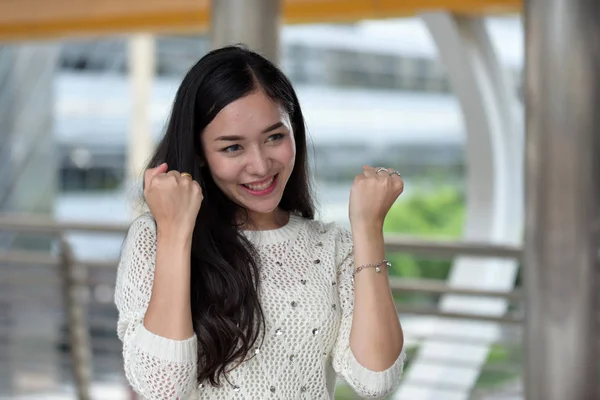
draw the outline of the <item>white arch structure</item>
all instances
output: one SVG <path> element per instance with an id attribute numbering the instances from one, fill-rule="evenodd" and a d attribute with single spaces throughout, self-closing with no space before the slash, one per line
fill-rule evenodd
<path id="1" fill-rule="evenodd" d="M 444 12 L 421 14 L 437 46 L 441 60 L 447 69 L 453 90 L 460 102 L 466 127 L 467 211 L 463 238 L 468 240 L 521 245 L 523 220 L 523 131 L 516 89 L 500 64 L 482 18 L 460 17 Z M 434 322 L 433 332 L 466 340 L 457 344 L 431 338 L 423 341 L 395 397 L 399 400 L 460 400 L 467 399 L 486 360 L 490 345 L 498 337 L 499 327 L 496 323 L 439 319 Z M 518 268 L 516 260 L 487 259 L 467 257 L 455 258 L 448 281 L 449 286 L 508 291 L 513 287 Z M 508 304 L 505 299 L 481 298 L 447 295 L 440 300 L 440 311 L 448 311 L 500 316 L 506 312 Z"/>

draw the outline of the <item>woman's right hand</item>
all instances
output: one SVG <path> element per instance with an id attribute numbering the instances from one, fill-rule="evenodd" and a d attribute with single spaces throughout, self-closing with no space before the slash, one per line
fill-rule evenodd
<path id="1" fill-rule="evenodd" d="M 185 236 L 191 236 L 193 232 L 197 217 L 203 198 L 203 194 L 199 183 L 187 176 L 181 176 L 180 172 L 174 170 L 167 172 L 168 167 L 165 162 L 157 167 L 146 170 L 144 178 L 144 197 L 160 231 L 166 231 L 172 234 L 176 232 Z"/>

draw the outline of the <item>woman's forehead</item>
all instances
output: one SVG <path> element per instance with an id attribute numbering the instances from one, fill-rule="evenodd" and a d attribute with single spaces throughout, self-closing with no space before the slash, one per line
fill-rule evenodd
<path id="1" fill-rule="evenodd" d="M 290 125 L 289 116 L 282 106 L 272 99 L 262 91 L 256 91 L 229 104 L 221 110 L 206 128 L 204 134 L 206 140 L 215 139 L 226 132 L 229 135 L 258 135 L 264 132 L 268 128 L 280 122 L 287 128 L 290 129 Z"/>

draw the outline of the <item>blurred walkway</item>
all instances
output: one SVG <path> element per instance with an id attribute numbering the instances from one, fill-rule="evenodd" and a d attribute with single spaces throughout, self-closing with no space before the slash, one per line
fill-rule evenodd
<path id="1" fill-rule="evenodd" d="M 114 383 L 107 383 L 99 384 L 97 383 L 92 386 L 92 399 L 97 400 L 130 400 L 129 393 L 123 385 Z M 72 400 L 76 398 L 72 388 L 64 388 L 63 393 L 43 393 L 45 394 L 38 393 L 30 395 L 22 395 L 9 398 L 12 400 Z M 0 399 L 9 399 L 8 397 L 0 397 Z"/>

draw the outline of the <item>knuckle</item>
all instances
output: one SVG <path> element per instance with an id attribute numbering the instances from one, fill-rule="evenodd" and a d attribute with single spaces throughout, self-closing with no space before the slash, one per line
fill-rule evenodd
<path id="1" fill-rule="evenodd" d="M 157 176 L 153 178 L 150 183 L 150 187 L 152 187 L 158 185 L 164 181 L 165 177 L 163 176 Z"/>
<path id="2" fill-rule="evenodd" d="M 148 185 L 148 189 L 150 189 L 157 186 L 162 181 L 162 177 L 158 176 L 156 177 L 155 177 L 150 181 Z"/>

